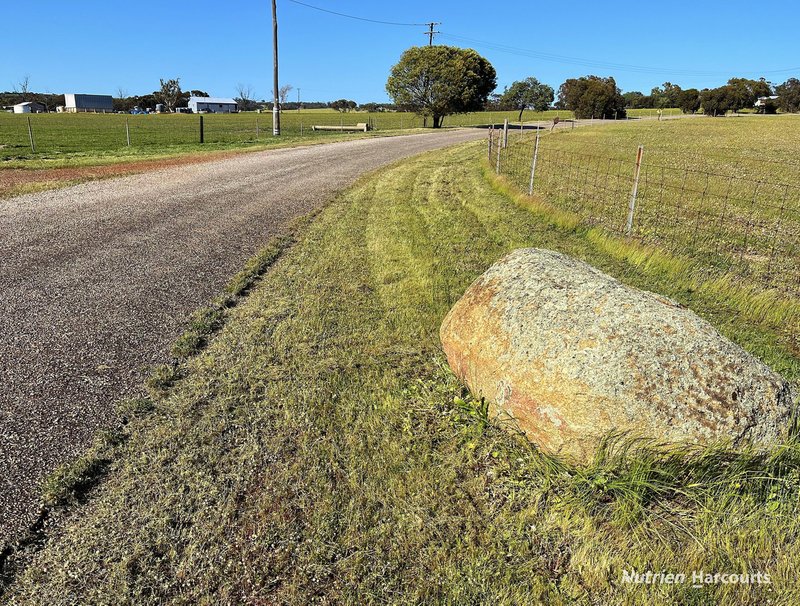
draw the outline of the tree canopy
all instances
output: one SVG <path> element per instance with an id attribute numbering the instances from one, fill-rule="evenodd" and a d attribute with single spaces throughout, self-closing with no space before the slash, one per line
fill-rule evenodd
<path id="1" fill-rule="evenodd" d="M 488 61 L 473 50 L 441 45 L 413 47 L 405 51 L 396 65 L 392 67 L 386 86 L 386 90 L 395 103 L 403 108 L 432 118 L 434 128 L 440 127 L 442 119 L 447 115 L 482 110 L 489 94 L 496 88 L 496 71 Z"/>
<path id="2" fill-rule="evenodd" d="M 680 96 L 683 91 L 681 87 L 670 82 L 666 82 L 660 87 L 654 87 L 651 91 L 651 107 L 656 108 L 672 108 L 679 107 Z"/>
<path id="3" fill-rule="evenodd" d="M 752 108 L 759 97 L 764 97 L 772 95 L 772 86 L 765 79 L 755 80 L 743 78 L 732 78 L 727 82 L 728 93 L 733 107 L 730 108 L 735 111 L 746 108 Z"/>
<path id="4" fill-rule="evenodd" d="M 714 89 L 706 89 L 701 92 L 701 103 L 704 114 L 712 116 L 724 116 L 728 110 L 733 109 L 733 104 L 727 87 L 719 87 Z"/>
<path id="5" fill-rule="evenodd" d="M 622 118 L 626 117 L 625 101 L 613 77 L 603 78 L 592 75 L 575 79 L 569 79 L 564 82 L 559 89 L 559 105 L 565 109 L 572 110 L 576 118 L 583 119 L 594 117 L 607 119 L 614 118 Z"/>
<path id="6" fill-rule="evenodd" d="M 796 78 L 789 78 L 786 82 L 776 87 L 776 94 L 779 96 L 778 101 L 778 107 L 785 112 L 796 112 L 800 111 L 800 81 Z"/>
<path id="7" fill-rule="evenodd" d="M 341 112 L 348 112 L 356 109 L 358 105 L 355 101 L 351 100 L 344 99 L 340 99 L 331 102 L 327 105 L 331 108 Z"/>
<path id="8" fill-rule="evenodd" d="M 519 120 L 521 121 L 525 109 L 532 109 L 536 111 L 546 111 L 554 101 L 554 92 L 553 88 L 546 84 L 540 83 L 535 77 L 529 77 L 524 80 L 513 82 L 511 86 L 505 90 L 499 99 L 499 104 L 502 109 L 514 109 L 519 110 Z"/>
<path id="9" fill-rule="evenodd" d="M 736 111 L 746 108 L 751 108 L 760 97 L 767 97 L 771 95 L 772 85 L 764 79 L 731 78 L 724 86 L 712 89 L 705 89 L 701 92 L 694 88 L 685 90 L 677 85 L 666 81 L 661 87 L 654 87 L 649 96 L 636 91 L 623 94 L 627 108 L 657 108 L 678 107 L 685 113 L 695 113 L 702 107 L 704 112 L 709 115 L 723 115 L 728 111 Z"/>
<path id="10" fill-rule="evenodd" d="M 640 91 L 630 91 L 623 94 L 623 97 L 627 108 L 637 109 L 640 108 L 652 108 L 652 100 L 650 96 L 646 96 Z"/>
<path id="11" fill-rule="evenodd" d="M 696 113 L 700 109 L 701 105 L 700 90 L 693 88 L 690 89 L 682 90 L 678 96 L 677 101 L 677 107 L 679 107 L 683 113 L 692 114 Z"/>
<path id="12" fill-rule="evenodd" d="M 771 96 L 772 90 L 771 84 L 764 79 L 755 80 L 743 78 L 731 78 L 726 85 L 713 89 L 707 89 L 701 92 L 701 102 L 703 111 L 706 115 L 717 116 L 725 115 L 726 111 L 736 111 L 747 108 L 752 108 L 759 97 Z"/>

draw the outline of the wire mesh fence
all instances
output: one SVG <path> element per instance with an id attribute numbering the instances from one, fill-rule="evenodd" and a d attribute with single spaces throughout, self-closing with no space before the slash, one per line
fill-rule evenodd
<path id="1" fill-rule="evenodd" d="M 678 161 L 671 162 L 662 152 L 656 160 L 649 160 L 646 147 L 626 149 L 580 142 L 578 148 L 560 135 L 547 135 L 539 129 L 509 138 L 505 146 L 501 130 L 489 130 L 488 155 L 492 167 L 524 192 L 537 195 L 556 207 L 575 213 L 585 224 L 602 227 L 612 233 L 635 239 L 686 258 L 713 275 L 735 275 L 756 283 L 762 288 L 772 288 L 795 296 L 800 295 L 800 184 L 769 179 L 770 170 L 763 170 L 763 178 L 711 171 Z"/>
<path id="2" fill-rule="evenodd" d="M 272 113 L 243 112 L 236 114 L 151 114 L 147 115 L 82 113 L 14 114 L 0 112 L 0 159 L 28 159 L 33 154 L 71 154 L 75 153 L 123 151 L 127 148 L 152 148 L 199 145 L 201 141 L 206 144 L 235 145 L 260 143 L 272 136 Z M 430 120 L 417 114 L 406 112 L 342 112 L 315 110 L 287 111 L 281 113 L 281 132 L 287 138 L 322 139 L 338 132 L 334 130 L 313 130 L 314 126 L 355 128 L 359 123 L 366 123 L 375 131 L 405 130 L 432 126 Z M 486 111 L 447 116 L 443 124 L 448 127 L 498 125 L 508 120 L 519 128 L 520 114 L 516 111 Z M 555 118 L 562 120 L 558 125 L 559 130 L 575 128 L 571 112 L 552 110 L 541 112 L 526 110 L 521 117 L 526 125 L 549 123 Z M 654 116 L 643 113 L 628 119 L 639 120 L 655 120 Z M 590 120 L 584 122 L 598 124 L 614 120 Z M 676 118 L 681 116 L 676 113 L 662 118 Z"/>
<path id="3" fill-rule="evenodd" d="M 272 118 L 270 114 L 203 115 L 172 114 L 168 115 L 51 114 L 12 115 L 2 113 L 0 117 L 0 158 L 29 157 L 31 153 L 66 153 L 123 150 L 128 147 L 143 148 L 196 145 L 202 142 L 208 144 L 256 143 L 272 136 Z M 310 138 L 325 137 L 326 133 L 312 130 L 311 125 L 354 126 L 360 121 L 369 121 L 374 125 L 374 120 L 360 116 L 325 113 L 319 115 L 283 117 L 282 133 L 286 136 Z"/>
<path id="4" fill-rule="evenodd" d="M 273 126 L 271 113 L 244 112 L 236 114 L 151 114 L 147 115 L 75 113 L 65 114 L 11 114 L 0 111 L 0 159 L 27 158 L 33 153 L 51 153 L 56 154 L 122 150 L 129 147 L 144 148 L 196 145 L 200 143 L 202 117 L 203 142 L 207 144 L 249 144 L 263 142 L 272 135 Z M 281 113 L 281 132 L 286 137 L 322 138 L 338 132 L 313 130 L 314 126 L 355 128 L 359 123 L 366 123 L 375 131 L 405 130 L 432 126 L 430 120 L 417 114 L 406 112 L 342 112 L 307 110 L 297 112 L 288 110 Z M 447 116 L 443 124 L 449 127 L 501 125 L 504 120 L 519 121 L 518 111 L 486 111 Z M 570 112 L 552 110 L 543 112 L 525 110 L 521 120 L 529 125 L 561 117 L 560 129 L 575 127 Z M 636 120 L 650 120 L 652 116 L 641 114 Z"/>
<path id="5" fill-rule="evenodd" d="M 272 113 L 245 112 L 236 114 L 152 114 L 146 115 L 81 113 L 77 114 L 10 114 L 0 111 L 0 159 L 7 158 L 28 157 L 32 153 L 68 153 L 123 150 L 127 147 L 142 148 L 195 145 L 202 142 L 208 144 L 245 144 L 263 142 L 273 134 Z M 323 138 L 339 132 L 335 130 L 313 130 L 314 125 L 355 130 L 358 124 L 367 123 L 371 130 L 381 131 L 414 129 L 430 126 L 430 120 L 416 114 L 403 112 L 382 112 L 284 111 L 281 116 L 281 134 L 288 137 Z M 509 116 L 509 112 L 479 112 L 448 117 L 448 126 L 482 124 L 500 121 Z M 530 120 L 543 118 L 547 113 L 527 112 L 524 118 Z"/>

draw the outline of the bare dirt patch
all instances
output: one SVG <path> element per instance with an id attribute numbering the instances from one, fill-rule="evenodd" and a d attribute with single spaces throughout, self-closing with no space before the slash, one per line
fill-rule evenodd
<path id="1" fill-rule="evenodd" d="M 0 198 L 7 197 L 35 189 L 51 189 L 88 181 L 146 172 L 163 168 L 220 160 L 247 152 L 243 151 L 232 151 L 199 153 L 175 157 L 150 160 L 139 160 L 92 166 L 55 168 L 49 169 L 0 169 Z"/>

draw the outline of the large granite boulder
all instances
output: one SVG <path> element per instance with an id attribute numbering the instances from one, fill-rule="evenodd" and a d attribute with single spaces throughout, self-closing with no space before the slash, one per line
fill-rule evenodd
<path id="1" fill-rule="evenodd" d="M 613 429 L 672 442 L 707 442 L 728 438 L 735 446 L 747 442 L 764 447 L 786 437 L 792 408 L 792 390 L 787 381 L 751 355 L 717 333 L 710 324 L 672 300 L 625 285 L 585 263 L 553 251 L 521 248 L 502 259 L 474 282 L 445 318 L 439 334 L 450 366 L 476 396 L 486 397 L 498 414 L 509 413 L 532 440 L 546 451 L 560 452 L 581 460 L 590 456 L 602 435 Z"/>

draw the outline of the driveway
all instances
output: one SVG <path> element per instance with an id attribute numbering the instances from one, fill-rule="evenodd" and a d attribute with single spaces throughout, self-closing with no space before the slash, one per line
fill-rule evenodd
<path id="1" fill-rule="evenodd" d="M 244 154 L 220 161 L 189 165 L 12 198 L 0 201 L 0 539 L 0 550 L 37 519 L 41 481 L 59 465 L 75 458 L 88 447 L 96 430 L 113 425 L 115 400 L 139 393 L 147 368 L 165 361 L 170 344 L 182 331 L 187 315 L 219 293 L 232 275 L 272 237 L 283 232 L 294 218 L 312 211 L 368 171 L 421 152 L 487 136 L 485 131 L 464 129 L 417 135 L 357 140 L 326 145 Z"/>

